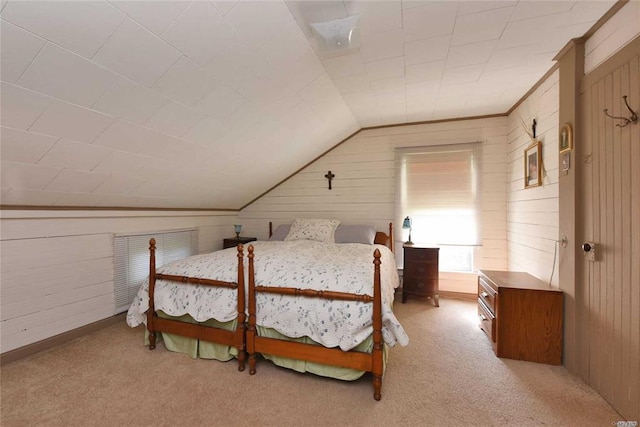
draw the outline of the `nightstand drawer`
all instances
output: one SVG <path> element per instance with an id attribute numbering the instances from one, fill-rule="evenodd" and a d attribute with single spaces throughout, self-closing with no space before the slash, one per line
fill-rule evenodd
<path id="1" fill-rule="evenodd" d="M 404 260 L 405 264 L 410 263 L 421 263 L 438 264 L 438 255 L 437 251 L 433 252 L 427 250 L 419 249 L 413 249 L 405 248 L 405 253 L 404 251 L 405 258 Z"/>

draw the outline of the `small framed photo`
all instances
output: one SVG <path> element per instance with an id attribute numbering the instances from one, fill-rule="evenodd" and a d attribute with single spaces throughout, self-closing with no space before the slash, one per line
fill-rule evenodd
<path id="1" fill-rule="evenodd" d="M 542 147 L 540 141 L 535 141 L 524 150 L 524 176 L 525 188 L 536 187 L 542 185 L 542 152 L 541 154 Z"/>
<path id="2" fill-rule="evenodd" d="M 559 152 L 562 153 L 573 150 L 573 137 L 572 128 L 569 123 L 565 123 L 560 130 L 559 139 Z"/>

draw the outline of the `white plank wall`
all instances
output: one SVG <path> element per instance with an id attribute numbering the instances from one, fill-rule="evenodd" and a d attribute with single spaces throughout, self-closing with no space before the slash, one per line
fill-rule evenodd
<path id="1" fill-rule="evenodd" d="M 509 115 L 508 160 L 508 210 L 507 217 L 509 270 L 527 272 L 549 283 L 553 270 L 552 286 L 558 288 L 558 259 L 554 262 L 559 227 L 558 146 L 559 74 L 557 70 L 550 76 L 522 103 Z M 524 149 L 533 142 L 527 132 L 531 132 L 531 125 L 534 118 L 537 122 L 536 138 L 542 142 L 543 173 L 542 186 L 524 189 Z"/>
<path id="2" fill-rule="evenodd" d="M 507 183 L 506 179 L 507 117 L 381 128 L 362 131 L 322 157 L 241 211 L 239 219 L 257 233 L 259 238 L 267 238 L 267 225 L 270 220 L 275 224 L 290 223 L 296 218 L 338 218 L 344 223 L 368 223 L 383 231 L 388 229 L 388 222 L 395 222 L 395 148 L 481 141 L 483 145 L 482 185 L 483 215 L 483 247 L 477 251 L 476 264 L 478 268 L 503 269 L 507 267 L 506 223 Z M 476 293 L 476 276 L 471 274 L 441 274 L 440 290 Z M 330 192 L 324 175 L 330 170 L 336 175 Z M 396 227 L 396 248 L 400 248 L 405 236 L 400 228 Z"/>
<path id="3" fill-rule="evenodd" d="M 1 271 L 0 294 L 1 298 L 0 331 L 2 338 L 0 352 L 6 352 L 112 316 L 114 312 L 113 277 L 113 235 L 178 229 L 199 228 L 199 253 L 222 249 L 222 238 L 233 236 L 233 224 L 237 222 L 236 212 L 105 211 L 2 211 L 1 228 Z"/>

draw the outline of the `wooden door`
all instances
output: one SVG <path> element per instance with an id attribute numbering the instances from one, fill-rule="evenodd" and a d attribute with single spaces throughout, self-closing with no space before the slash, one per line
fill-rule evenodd
<path id="1" fill-rule="evenodd" d="M 640 40 L 636 40 L 584 78 L 580 98 L 580 131 L 577 135 L 575 155 L 576 167 L 581 168 L 577 177 L 578 195 L 576 218 L 578 243 L 595 242 L 595 261 L 588 260 L 586 254 L 576 254 L 577 355 L 578 369 L 582 377 L 614 407 L 626 420 L 640 420 L 640 123 L 636 122 L 620 128 L 624 121 L 607 118 L 602 111 L 606 108 L 614 116 L 630 116 L 622 98 L 625 94 L 634 111 L 640 110 Z"/>

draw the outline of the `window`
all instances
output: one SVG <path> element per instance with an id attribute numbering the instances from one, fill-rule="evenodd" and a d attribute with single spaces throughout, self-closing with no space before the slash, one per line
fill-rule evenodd
<path id="1" fill-rule="evenodd" d="M 197 229 L 188 230 L 164 232 L 136 235 L 123 235 L 114 237 L 114 280 L 115 314 L 127 311 L 143 282 L 149 276 L 149 240 L 153 237 L 156 241 L 156 268 L 171 262 L 196 254 L 198 250 Z"/>
<path id="2" fill-rule="evenodd" d="M 398 180 L 397 197 L 397 223 L 401 224 L 404 217 L 409 216 L 412 220 L 412 241 L 440 246 L 440 269 L 444 271 L 473 271 L 473 247 L 480 245 L 480 177 L 479 162 L 481 143 L 472 143 L 396 149 L 396 166 Z"/>

